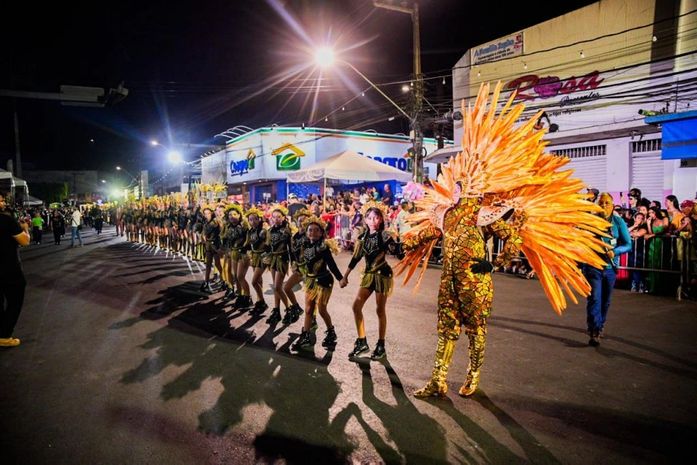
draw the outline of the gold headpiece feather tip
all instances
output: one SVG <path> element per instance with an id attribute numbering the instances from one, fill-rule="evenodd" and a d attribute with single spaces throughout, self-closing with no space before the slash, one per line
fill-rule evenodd
<path id="1" fill-rule="evenodd" d="M 276 203 L 269 206 L 268 211 L 268 212 L 273 213 L 274 211 L 278 211 L 282 213 L 284 216 L 288 216 L 288 209 L 284 206 L 281 204 Z"/>
<path id="2" fill-rule="evenodd" d="M 321 218 L 314 215 L 309 215 L 302 223 L 302 225 L 303 229 L 307 229 L 311 224 L 316 224 L 320 226 L 322 230 L 322 231 L 326 231 L 327 225 L 326 221 L 322 220 Z"/>
<path id="3" fill-rule="evenodd" d="M 227 204 L 225 208 L 226 214 L 230 212 L 232 210 L 236 211 L 242 218 L 244 211 L 242 206 L 236 203 L 229 203 L 231 204 Z"/>
<path id="4" fill-rule="evenodd" d="M 259 218 L 262 219 L 264 218 L 264 213 L 256 207 L 248 208 L 245 212 L 245 218 L 249 218 L 250 216 L 255 215 Z"/>
<path id="5" fill-rule="evenodd" d="M 388 208 L 384 203 L 372 200 L 368 202 L 362 206 L 361 211 L 362 215 L 365 217 L 368 211 L 372 209 L 376 209 L 380 211 L 384 220 L 388 216 L 389 212 L 388 213 Z"/>

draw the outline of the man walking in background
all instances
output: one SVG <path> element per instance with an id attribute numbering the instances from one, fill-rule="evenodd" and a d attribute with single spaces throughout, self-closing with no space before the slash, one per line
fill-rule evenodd
<path id="1" fill-rule="evenodd" d="M 71 247 L 75 247 L 75 239 L 78 238 L 80 247 L 84 246 L 81 238 L 80 231 L 82 220 L 82 216 L 80 212 L 79 208 L 75 208 L 71 216 Z"/>

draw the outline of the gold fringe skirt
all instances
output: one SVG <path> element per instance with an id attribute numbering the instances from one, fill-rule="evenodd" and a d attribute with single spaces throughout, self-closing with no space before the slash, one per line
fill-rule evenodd
<path id="1" fill-rule="evenodd" d="M 264 268 L 264 270 L 267 266 L 263 261 L 262 253 L 250 252 L 250 263 L 253 268 Z"/>
<path id="2" fill-rule="evenodd" d="M 393 290 L 394 284 L 394 280 L 392 276 L 386 276 L 379 271 L 375 272 L 371 272 L 365 271 L 362 276 L 360 287 L 368 289 L 377 293 L 381 293 L 390 296 Z"/>
<path id="3" fill-rule="evenodd" d="M 332 293 L 333 286 L 329 287 L 323 287 L 317 282 L 317 278 L 305 278 L 304 283 L 306 299 L 312 302 L 326 306 L 328 303 Z"/>
<path id="4" fill-rule="evenodd" d="M 268 266 L 270 270 L 280 272 L 284 275 L 287 274 L 289 267 L 289 263 L 287 259 L 285 259 L 283 255 L 279 254 L 272 254 L 269 258 L 269 262 Z"/>
<path id="5" fill-rule="evenodd" d="M 242 252 L 242 251 L 238 249 L 232 248 L 230 251 L 230 259 L 235 262 L 240 260 L 241 259 L 245 256 Z"/>

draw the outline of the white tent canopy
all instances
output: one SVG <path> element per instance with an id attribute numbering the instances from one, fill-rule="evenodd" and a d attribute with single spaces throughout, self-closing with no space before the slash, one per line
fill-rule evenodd
<path id="1" fill-rule="evenodd" d="M 27 206 L 38 206 L 43 204 L 43 201 L 37 198 L 30 195 L 27 195 L 25 199 L 24 200 L 24 205 Z"/>
<path id="2" fill-rule="evenodd" d="M 347 150 L 319 162 L 307 168 L 293 172 L 288 174 L 287 180 L 294 183 L 307 182 L 314 182 L 327 179 L 360 181 L 382 181 L 395 180 L 403 182 L 411 181 L 411 174 L 361 155 L 355 152 Z"/>

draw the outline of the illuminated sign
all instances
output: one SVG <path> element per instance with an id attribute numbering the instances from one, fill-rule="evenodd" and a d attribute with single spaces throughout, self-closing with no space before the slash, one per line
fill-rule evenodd
<path id="1" fill-rule="evenodd" d="M 276 168 L 280 171 L 294 171 L 300 169 L 301 165 L 300 159 L 305 156 L 305 153 L 293 144 L 287 143 L 272 151 L 272 155 L 276 157 Z"/>
<path id="2" fill-rule="evenodd" d="M 230 170 L 231 176 L 239 176 L 243 175 L 247 173 L 251 170 L 255 169 L 255 163 L 256 155 L 253 149 L 249 148 L 246 158 L 241 160 L 234 160 L 230 162 Z"/>
<path id="3" fill-rule="evenodd" d="M 597 88 L 604 80 L 600 75 L 600 71 L 594 71 L 581 77 L 572 77 L 562 80 L 557 76 L 548 76 L 542 77 L 532 74 L 519 77 L 507 83 L 504 88 L 506 90 L 517 91 L 516 99 L 528 100 L 552 98 L 560 95 L 567 95 L 575 92 L 592 90 Z M 600 97 L 598 93 L 591 92 L 592 95 L 587 96 L 583 101 L 593 100 Z M 572 105 L 575 99 L 565 98 L 566 105 Z"/>

